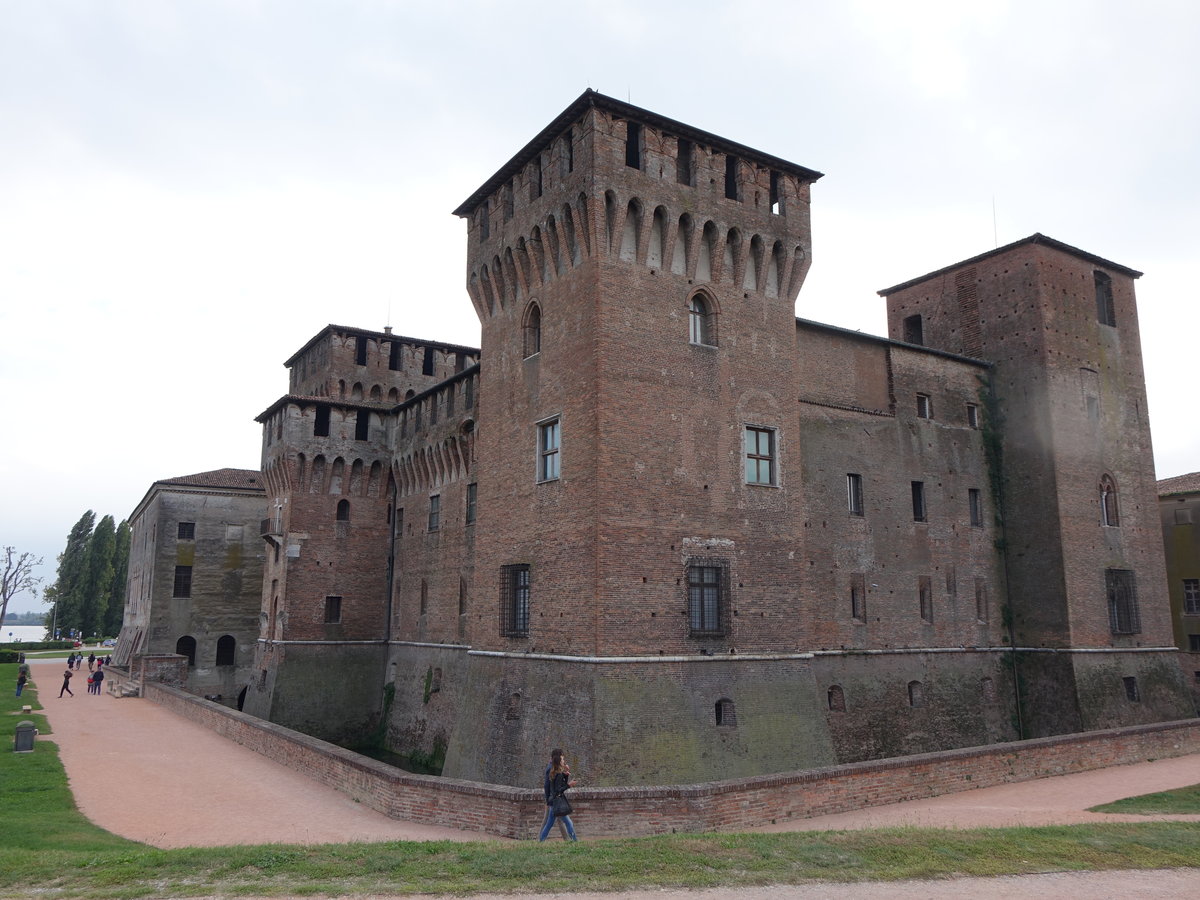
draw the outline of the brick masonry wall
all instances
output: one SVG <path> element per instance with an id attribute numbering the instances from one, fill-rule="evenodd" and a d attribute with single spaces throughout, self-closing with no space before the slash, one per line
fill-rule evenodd
<path id="1" fill-rule="evenodd" d="M 571 794 L 578 826 L 588 836 L 626 836 L 736 829 L 996 785 L 1200 752 L 1200 718 L 1182 721 L 1063 736 L 772 775 L 698 784 L 657 787 L 577 789 Z M 312 738 L 159 684 L 146 683 L 145 697 L 238 743 L 325 783 L 392 817 L 522 839 L 533 838 L 545 812 L 541 788 L 525 789 L 410 774 Z"/>

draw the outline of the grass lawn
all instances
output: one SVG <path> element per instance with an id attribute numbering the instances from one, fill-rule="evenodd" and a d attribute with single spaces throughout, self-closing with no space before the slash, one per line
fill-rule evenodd
<path id="1" fill-rule="evenodd" d="M 908 878 L 1122 868 L 1200 867 L 1200 824 L 1167 822 L 953 831 L 928 829 L 772 834 L 706 834 L 545 844 L 491 841 L 472 844 L 441 842 L 291 846 L 287 845 L 159 850 L 114 836 L 90 824 L 77 812 L 35 691 L 15 698 L 16 665 L 0 665 L 0 722 L 4 722 L 0 758 L 0 897 L 105 898 L 281 896 L 359 896 L 377 894 L 610 891 L 638 887 L 700 888 L 828 881 L 891 880 Z M 41 732 L 33 754 L 11 753 L 12 735 L 22 702 L 34 705 L 33 720 Z"/>
<path id="2" fill-rule="evenodd" d="M 1090 811 L 1103 813 L 1150 814 L 1200 814 L 1200 784 L 1187 787 L 1122 799 L 1106 804 L 1090 808 Z"/>

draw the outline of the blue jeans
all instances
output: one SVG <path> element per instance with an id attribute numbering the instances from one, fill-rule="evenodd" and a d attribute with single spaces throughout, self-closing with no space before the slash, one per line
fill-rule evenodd
<path id="1" fill-rule="evenodd" d="M 557 818 L 565 825 L 571 841 L 576 841 L 577 837 L 574 830 L 572 821 L 569 816 L 556 817 L 553 811 L 553 807 L 548 804 L 546 818 L 538 838 L 539 842 L 545 841 Z"/>

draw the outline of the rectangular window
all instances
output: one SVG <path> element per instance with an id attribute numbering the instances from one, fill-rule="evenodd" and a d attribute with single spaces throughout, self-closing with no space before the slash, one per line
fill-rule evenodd
<path id="1" fill-rule="evenodd" d="M 738 183 L 738 177 L 739 161 L 737 157 L 732 155 L 726 155 L 725 188 L 724 192 L 727 199 L 739 200 Z"/>
<path id="2" fill-rule="evenodd" d="M 538 155 L 533 162 L 530 182 L 531 188 L 531 200 L 535 200 L 541 197 L 543 193 L 543 179 L 542 156 Z"/>
<path id="3" fill-rule="evenodd" d="M 178 527 L 177 536 L 178 540 L 194 540 L 195 534 L 195 523 L 191 522 L 179 522 Z"/>
<path id="4" fill-rule="evenodd" d="M 977 405 L 973 404 L 967 404 L 966 409 L 968 427 L 975 429 L 979 428 L 979 409 Z"/>
<path id="5" fill-rule="evenodd" d="M 927 522 L 927 514 L 924 482 L 914 481 L 911 484 L 911 491 L 913 520 L 917 522 Z"/>
<path id="6" fill-rule="evenodd" d="M 508 637 L 523 637 L 528 635 L 529 627 L 529 611 L 531 587 L 530 568 L 528 564 L 502 566 L 501 570 L 500 587 L 500 635 Z"/>
<path id="7" fill-rule="evenodd" d="M 782 213 L 782 208 L 780 186 L 780 173 L 776 171 L 770 171 L 769 194 L 769 207 L 772 214 L 778 215 Z"/>
<path id="8" fill-rule="evenodd" d="M 1190 615 L 1200 615 L 1200 579 L 1183 579 L 1184 613 Z"/>
<path id="9" fill-rule="evenodd" d="M 368 340 L 366 336 L 356 336 L 356 354 L 355 359 L 357 365 L 366 365 L 367 361 Z"/>
<path id="10" fill-rule="evenodd" d="M 676 170 L 676 179 L 677 183 L 690 186 L 693 184 L 693 145 L 691 141 L 680 137 L 677 141 Z"/>
<path id="11" fill-rule="evenodd" d="M 775 429 L 746 426 L 744 436 L 745 480 L 749 484 L 772 485 L 776 484 L 775 447 Z"/>
<path id="12" fill-rule="evenodd" d="M 1188 648 L 1189 652 L 1195 653 L 1200 652 L 1200 634 L 1189 634 L 1188 637 L 1189 646 Z"/>
<path id="13" fill-rule="evenodd" d="M 1122 678 L 1127 699 L 1131 702 L 1140 702 L 1140 694 L 1136 676 L 1127 676 Z"/>
<path id="14" fill-rule="evenodd" d="M 850 473 L 846 475 L 847 487 L 847 494 L 848 510 L 851 515 L 858 516 L 864 516 L 863 498 L 862 475 Z"/>
<path id="15" fill-rule="evenodd" d="M 1112 285 L 1111 277 L 1106 273 L 1099 271 L 1094 271 L 1094 279 L 1098 321 L 1103 325 L 1112 326 L 1116 325 Z"/>
<path id="16" fill-rule="evenodd" d="M 642 125 L 632 122 L 627 122 L 627 131 L 625 161 L 627 166 L 637 169 L 641 169 L 642 157 Z"/>
<path id="17" fill-rule="evenodd" d="M 318 404 L 315 409 L 314 426 L 314 436 L 319 437 L 328 437 L 330 433 L 330 406 L 323 404 Z"/>
<path id="18" fill-rule="evenodd" d="M 192 576 L 192 566 L 184 566 L 180 565 L 175 567 L 173 592 L 173 598 L 191 598 Z"/>
<path id="19" fill-rule="evenodd" d="M 985 580 L 981 578 L 975 578 L 975 585 L 976 618 L 978 622 L 985 623 L 989 621 L 988 589 Z"/>
<path id="20" fill-rule="evenodd" d="M 1111 632 L 1116 635 L 1140 633 L 1140 617 L 1136 594 L 1135 578 L 1133 570 L 1115 569 L 1105 569 L 1106 588 L 1109 610 Z"/>
<path id="21" fill-rule="evenodd" d="M 969 489 L 968 492 L 970 523 L 973 526 L 983 526 L 983 518 L 981 492 L 979 489 Z"/>
<path id="22" fill-rule="evenodd" d="M 920 576 L 918 585 L 919 599 L 919 606 L 920 616 L 923 622 L 930 624 L 933 622 L 932 587 L 931 580 L 929 576 Z"/>
<path id="23" fill-rule="evenodd" d="M 481 205 L 479 215 L 480 240 L 488 240 L 490 233 L 490 223 L 488 201 L 485 200 Z"/>
<path id="24" fill-rule="evenodd" d="M 467 486 L 466 508 L 465 521 L 468 525 L 472 524 L 476 521 L 477 501 L 477 483 L 472 483 Z"/>
<path id="25" fill-rule="evenodd" d="M 923 323 L 922 316 L 918 314 L 914 314 L 905 318 L 903 323 L 904 335 L 904 342 L 916 345 L 923 345 Z"/>
<path id="26" fill-rule="evenodd" d="M 851 575 L 850 586 L 850 597 L 851 617 L 856 622 L 866 622 L 866 591 L 865 574 L 856 573 Z"/>
<path id="27" fill-rule="evenodd" d="M 434 349 L 428 346 L 424 348 L 424 353 L 422 371 L 422 375 L 434 375 Z"/>
<path id="28" fill-rule="evenodd" d="M 325 596 L 324 617 L 324 624 L 337 624 L 341 622 L 341 610 L 342 596 Z"/>
<path id="29" fill-rule="evenodd" d="M 932 418 L 932 408 L 930 395 L 918 393 L 916 398 L 917 400 L 917 416 L 926 419 Z"/>
<path id="30" fill-rule="evenodd" d="M 727 567 L 721 561 L 703 560 L 690 562 L 687 569 L 689 630 L 692 635 L 718 635 L 724 633 L 725 614 L 723 608 L 728 595 Z"/>
<path id="31" fill-rule="evenodd" d="M 355 440 L 364 441 L 369 439 L 370 412 L 368 410 L 358 410 L 357 413 L 355 435 Z"/>
<path id="32" fill-rule="evenodd" d="M 393 371 L 397 371 L 401 370 L 401 343 L 394 341 L 389 344 L 389 370 Z"/>
<path id="33" fill-rule="evenodd" d="M 440 495 L 432 495 L 429 500 L 428 529 L 430 532 L 439 530 L 440 526 Z"/>
<path id="34" fill-rule="evenodd" d="M 1189 509 L 1176 509 L 1174 512 L 1174 525 L 1185 525 L 1193 523 L 1192 511 Z"/>
<path id="35" fill-rule="evenodd" d="M 538 427 L 538 482 L 557 480 L 560 476 L 560 423 L 558 418 L 542 423 Z"/>

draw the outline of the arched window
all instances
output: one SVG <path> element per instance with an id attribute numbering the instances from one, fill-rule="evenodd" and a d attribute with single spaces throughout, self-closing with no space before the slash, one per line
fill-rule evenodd
<path id="1" fill-rule="evenodd" d="M 175 653 L 187 657 L 189 667 L 195 666 L 196 641 L 194 637 L 190 636 L 183 636 L 178 639 L 176 644 Z"/>
<path id="2" fill-rule="evenodd" d="M 337 503 L 336 520 L 340 522 L 348 522 L 350 519 L 350 504 L 348 500 L 342 499 Z"/>
<path id="3" fill-rule="evenodd" d="M 701 295 L 695 295 L 689 303 L 689 339 L 691 343 L 710 346 L 716 346 L 716 318 L 711 302 Z"/>
<path id="4" fill-rule="evenodd" d="M 219 666 L 231 666 L 236 664 L 236 639 L 232 636 L 227 634 L 220 637 L 217 642 L 215 665 Z"/>
<path id="5" fill-rule="evenodd" d="M 541 315 L 539 305 L 535 302 L 531 302 L 526 310 L 523 328 L 524 344 L 523 356 L 527 358 L 541 352 Z"/>
<path id="6" fill-rule="evenodd" d="M 1099 486 L 1101 511 L 1101 522 L 1103 526 L 1119 526 L 1118 496 L 1115 482 L 1110 475 L 1106 474 L 1101 478 Z"/>

